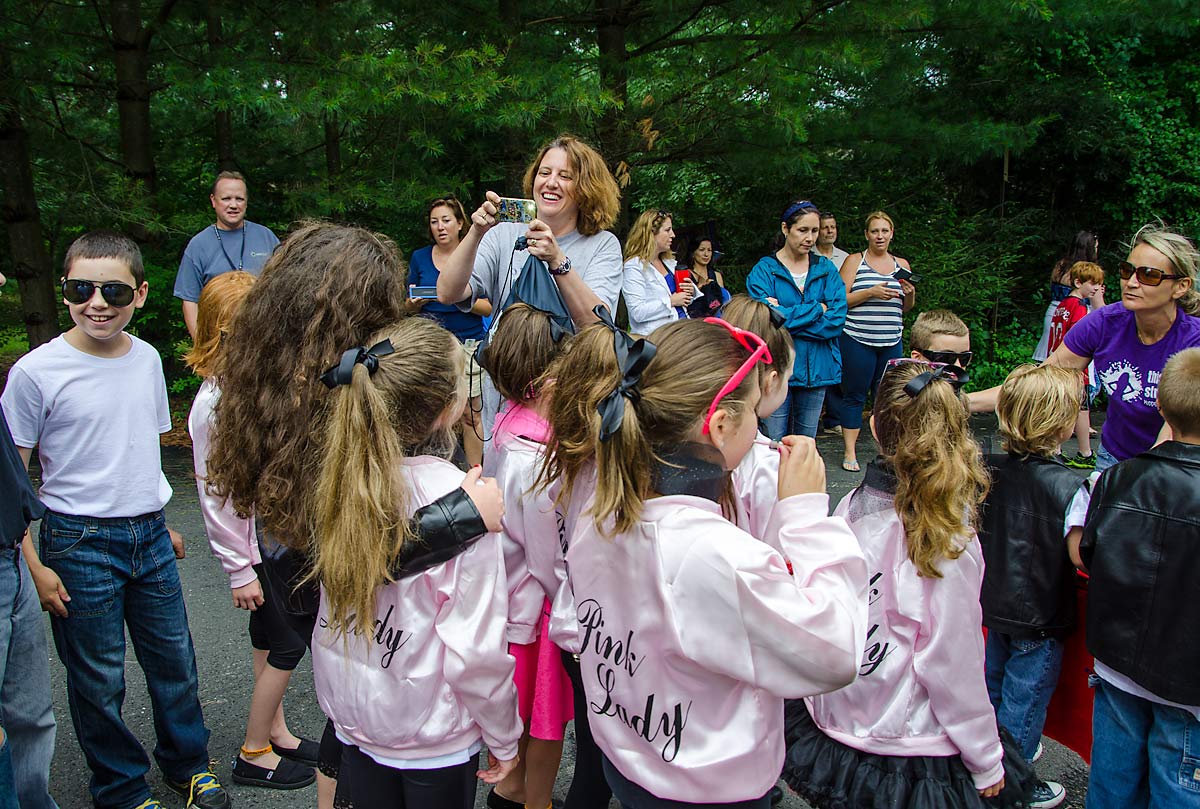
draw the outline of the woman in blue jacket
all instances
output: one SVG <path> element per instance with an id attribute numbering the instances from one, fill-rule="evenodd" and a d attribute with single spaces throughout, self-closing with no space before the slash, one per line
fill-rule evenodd
<path id="1" fill-rule="evenodd" d="M 796 354 L 787 400 L 765 423 L 767 435 L 777 440 L 788 434 L 815 437 L 826 388 L 840 383 L 842 368 L 839 339 L 847 313 L 846 292 L 837 268 L 814 249 L 819 230 L 820 214 L 813 202 L 802 200 L 790 204 L 781 217 L 780 234 L 776 236 L 776 252 L 761 259 L 750 272 L 746 283 L 749 296 L 773 307 L 793 337 Z"/>

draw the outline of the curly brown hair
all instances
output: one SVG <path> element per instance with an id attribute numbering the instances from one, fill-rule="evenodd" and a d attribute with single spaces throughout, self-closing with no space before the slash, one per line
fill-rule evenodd
<path id="1" fill-rule="evenodd" d="M 268 262 L 233 323 L 226 344 L 222 375 L 222 396 L 214 412 L 215 437 L 210 451 L 208 488 L 214 495 L 228 497 L 239 515 L 257 514 L 267 532 L 286 545 L 307 550 L 312 534 L 311 512 L 330 396 L 318 376 L 336 362 L 346 348 L 363 344 L 377 331 L 403 318 L 405 267 L 392 240 L 364 229 L 316 221 L 304 222 L 285 239 Z"/>

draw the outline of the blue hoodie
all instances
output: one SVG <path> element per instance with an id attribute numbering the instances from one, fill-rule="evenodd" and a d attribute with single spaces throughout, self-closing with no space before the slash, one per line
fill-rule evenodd
<path id="1" fill-rule="evenodd" d="M 785 325 L 794 338 L 796 355 L 790 387 L 817 387 L 838 384 L 842 377 L 842 364 L 839 343 L 847 312 L 845 285 L 833 263 L 815 251 L 809 255 L 809 271 L 803 292 L 798 288 L 791 274 L 774 255 L 764 256 L 751 270 L 746 280 L 747 293 L 753 298 L 765 303 L 767 298 L 775 298 L 779 303 L 777 310 L 785 317 Z M 822 311 L 822 302 L 827 308 Z"/>

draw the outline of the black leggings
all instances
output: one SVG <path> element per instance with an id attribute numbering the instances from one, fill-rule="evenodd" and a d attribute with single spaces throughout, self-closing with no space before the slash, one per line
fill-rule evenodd
<path id="1" fill-rule="evenodd" d="M 344 745 L 334 801 L 334 809 L 472 809 L 475 799 L 479 758 L 478 753 L 465 763 L 432 770 L 396 769 L 378 763 L 355 746 Z"/>
<path id="2" fill-rule="evenodd" d="M 561 651 L 563 665 L 572 683 L 574 700 L 574 723 L 576 747 L 576 762 L 573 776 L 563 809 L 608 809 L 612 792 L 603 772 L 603 756 L 595 742 L 590 729 L 588 701 L 584 693 L 579 660 L 569 652 Z"/>

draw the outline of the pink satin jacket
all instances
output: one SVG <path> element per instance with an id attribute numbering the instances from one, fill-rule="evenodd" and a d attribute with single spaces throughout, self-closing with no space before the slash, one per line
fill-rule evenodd
<path id="1" fill-rule="evenodd" d="M 1002 775 L 1002 752 L 995 718 L 984 680 L 984 643 L 979 596 L 984 568 L 981 547 L 972 534 L 959 558 L 937 563 L 943 578 L 921 577 L 908 559 L 903 527 L 890 494 L 864 487 L 847 494 L 834 513 L 845 517 L 861 544 L 871 574 L 867 642 L 861 655 L 857 680 L 844 689 L 807 700 L 815 723 L 829 736 L 849 746 L 875 754 L 897 756 L 944 756 L 960 754 L 978 789 L 993 785 Z"/>
<path id="2" fill-rule="evenodd" d="M 252 566 L 261 562 L 260 554 L 253 519 L 241 519 L 234 512 L 231 504 L 206 492 L 207 456 L 211 442 L 211 417 L 221 393 L 213 379 L 209 378 L 201 384 L 188 415 L 188 431 L 193 441 L 193 459 L 200 506 L 211 551 L 229 577 L 231 588 L 235 589 L 251 583 L 257 578 Z"/>
<path id="3" fill-rule="evenodd" d="M 319 704 L 343 739 L 381 757 L 411 760 L 443 756 L 464 751 L 482 738 L 499 760 L 515 757 L 523 725 L 518 717 L 513 658 L 508 654 L 505 631 L 508 615 L 505 568 L 500 535 L 487 534 L 462 553 L 441 565 L 381 587 L 376 595 L 376 617 L 370 626 L 345 638 L 329 630 L 324 592 L 312 643 L 314 678 Z M 448 462 L 428 455 L 405 459 L 401 471 L 411 489 L 414 511 L 461 486 L 465 474 Z"/>
<path id="4" fill-rule="evenodd" d="M 732 481 L 734 487 L 737 525 L 755 537 L 770 543 L 773 538 L 766 535 L 766 529 L 773 509 L 778 499 L 779 452 L 767 446 L 755 443 L 737 467 L 732 471 Z M 765 441 L 766 437 L 759 433 L 755 438 Z M 771 545 L 777 550 L 782 550 L 776 545 Z"/>
<path id="5" fill-rule="evenodd" d="M 666 495 L 646 501 L 641 519 L 631 532 L 613 537 L 602 535 L 586 514 L 574 529 L 567 557 L 582 638 L 581 663 L 593 734 L 608 759 L 628 778 L 661 798 L 689 802 L 720 803 L 759 798 L 776 782 L 784 760 L 783 700 L 840 688 L 853 680 L 866 633 L 866 566 L 857 542 L 842 519 L 827 517 L 828 500 L 825 494 L 804 494 L 780 500 L 765 531 L 782 545 L 795 567 L 792 576 L 779 552 L 723 519 L 718 504 L 690 495 Z"/>

